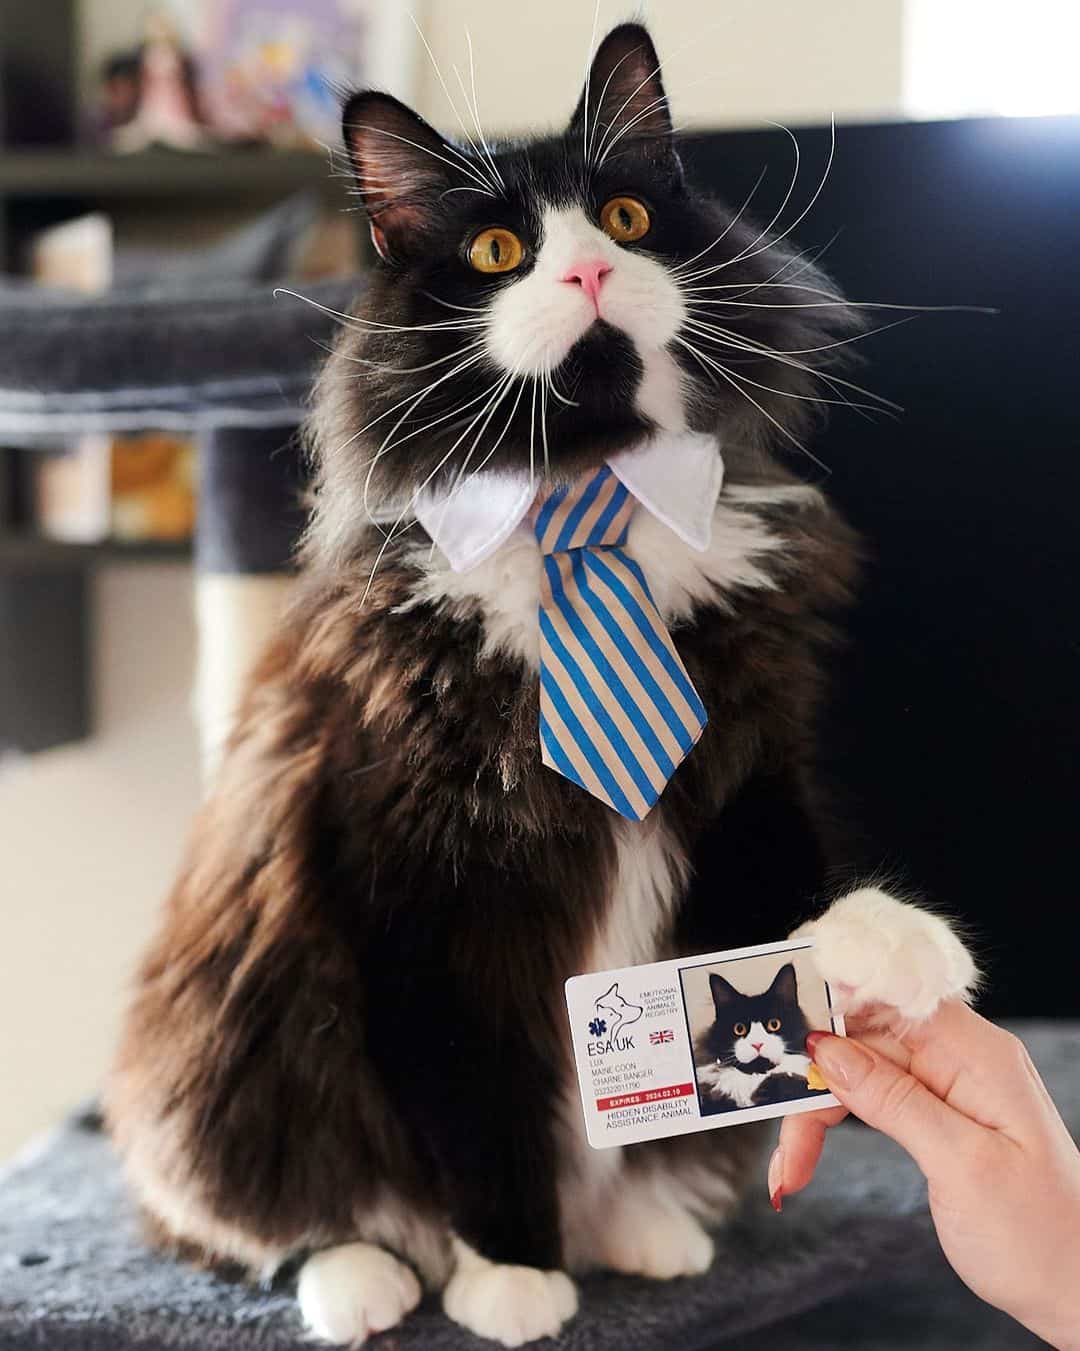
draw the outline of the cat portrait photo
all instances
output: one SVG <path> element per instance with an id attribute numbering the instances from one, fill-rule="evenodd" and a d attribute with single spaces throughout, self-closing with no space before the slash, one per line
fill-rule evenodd
<path id="1" fill-rule="evenodd" d="M 809 950 L 788 950 L 769 955 L 737 959 L 684 969 L 680 973 L 694 1053 L 695 1073 L 700 1109 L 703 1117 L 827 1097 L 824 1086 L 818 1083 L 804 1044 L 807 1034 L 814 1029 L 836 1030 L 827 986 L 808 963 Z"/>

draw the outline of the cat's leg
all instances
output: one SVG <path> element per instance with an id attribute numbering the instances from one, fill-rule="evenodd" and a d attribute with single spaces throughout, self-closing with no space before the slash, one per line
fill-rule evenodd
<path id="1" fill-rule="evenodd" d="M 842 1012 L 855 1012 L 873 1005 L 883 1005 L 898 1011 L 902 1018 L 918 1022 L 930 1016 L 942 1001 L 951 998 L 969 998 L 978 977 L 973 958 L 948 922 L 936 914 L 893 897 L 875 887 L 863 887 L 838 899 L 818 918 L 798 927 L 791 938 L 811 937 L 814 941 L 814 962 L 823 977 L 829 982 Z"/>
<path id="2" fill-rule="evenodd" d="M 396 907 L 384 932 L 387 948 L 408 958 L 373 955 L 368 975 L 373 1054 L 404 1129 L 427 1159 L 453 1234 L 453 1265 L 442 1295 L 445 1313 L 475 1334 L 512 1347 L 555 1333 L 577 1308 L 576 1289 L 562 1270 L 556 1131 L 566 1055 L 560 972 L 551 953 L 558 937 L 550 903 L 531 894 L 532 879 L 492 879 L 479 869 L 463 875 L 460 890 L 447 902 Z"/>
<path id="3" fill-rule="evenodd" d="M 421 1285 L 412 1269 L 386 1251 L 372 1244 L 357 1242 L 326 1249 L 309 1258 L 302 1268 L 298 1283 L 298 1300 L 305 1327 L 314 1338 L 330 1343 L 351 1346 L 359 1345 L 370 1335 L 396 1326 L 418 1304 L 421 1297 Z"/>
<path id="4" fill-rule="evenodd" d="M 576 1313 L 578 1301 L 574 1284 L 563 1271 L 491 1261 L 460 1239 L 454 1241 L 456 1267 L 443 1293 L 443 1307 L 449 1317 L 476 1334 L 514 1348 L 540 1338 L 557 1336 L 564 1322 Z"/>
<path id="5" fill-rule="evenodd" d="M 584 1139 L 562 1186 L 564 1239 L 567 1267 L 573 1272 L 599 1268 L 659 1280 L 698 1275 L 710 1268 L 715 1247 L 708 1231 L 723 1223 L 736 1208 L 751 1165 L 760 1152 L 756 1128 L 745 1127 L 716 1133 L 645 1142 L 628 1150 L 591 1151 Z"/>

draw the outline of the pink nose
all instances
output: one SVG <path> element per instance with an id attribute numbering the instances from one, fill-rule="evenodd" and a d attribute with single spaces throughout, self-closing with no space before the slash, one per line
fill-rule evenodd
<path id="1" fill-rule="evenodd" d="M 602 279 L 613 270 L 611 265 L 600 259 L 595 259 L 574 264 L 562 278 L 563 282 L 579 285 L 593 303 L 597 305 Z"/>
<path id="2" fill-rule="evenodd" d="M 764 1043 L 752 1043 L 752 1046 L 755 1051 L 760 1052 L 762 1049 Z"/>

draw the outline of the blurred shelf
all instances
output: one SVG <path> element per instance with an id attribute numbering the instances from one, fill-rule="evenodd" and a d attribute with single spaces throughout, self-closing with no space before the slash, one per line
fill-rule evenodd
<path id="1" fill-rule="evenodd" d="M 327 156 L 322 152 L 255 150 L 246 151 L 190 153 L 154 150 L 131 155 L 120 155 L 96 150 L 0 151 L 0 195 L 26 198 L 71 197 L 113 198 L 190 196 L 241 197 L 252 193 L 265 194 L 285 193 L 307 187 L 319 187 L 328 192 L 341 186 L 332 176 Z"/>
<path id="2" fill-rule="evenodd" d="M 52 540 L 26 533 L 0 533 L 0 571 L 33 571 L 41 569 L 92 567 L 100 564 L 162 562 L 187 562 L 193 557 L 191 541 L 150 541 L 140 542 L 104 541 L 96 543 L 70 543 Z"/>

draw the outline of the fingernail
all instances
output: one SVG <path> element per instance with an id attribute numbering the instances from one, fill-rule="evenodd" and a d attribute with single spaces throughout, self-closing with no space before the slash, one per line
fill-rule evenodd
<path id="1" fill-rule="evenodd" d="M 872 1069 L 874 1062 L 869 1053 L 856 1042 L 824 1032 L 815 1031 L 807 1035 L 806 1042 L 807 1051 L 827 1079 L 846 1089 L 855 1089 Z"/>
<path id="2" fill-rule="evenodd" d="M 776 1212 L 782 1212 L 783 1194 L 783 1152 L 781 1147 L 777 1147 L 770 1158 L 767 1181 L 771 1205 Z"/>

